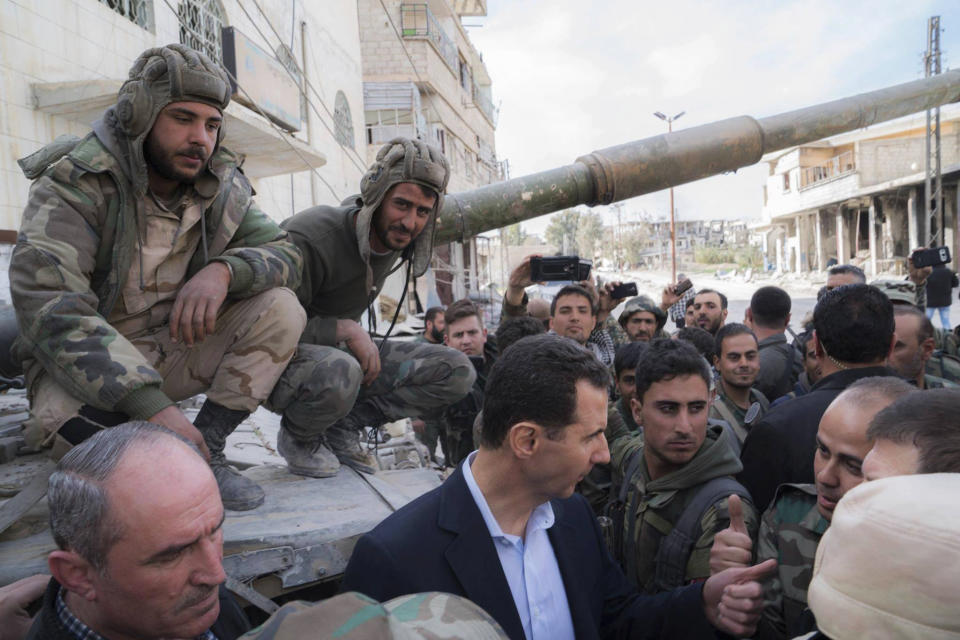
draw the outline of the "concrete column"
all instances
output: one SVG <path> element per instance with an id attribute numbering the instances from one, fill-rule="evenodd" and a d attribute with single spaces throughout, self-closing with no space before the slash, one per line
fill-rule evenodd
<path id="1" fill-rule="evenodd" d="M 798 215 L 795 219 L 796 257 L 795 272 L 802 273 L 807 271 L 806 246 L 804 239 L 805 235 L 804 230 L 806 226 L 806 215 Z"/>
<path id="2" fill-rule="evenodd" d="M 837 259 L 839 264 L 847 264 L 849 260 L 848 257 L 844 216 L 843 208 L 838 206 L 835 216 L 837 251 Z"/>
<path id="3" fill-rule="evenodd" d="M 825 259 L 822 238 L 821 212 L 818 209 L 813 215 L 813 220 L 815 236 L 816 262 L 816 266 L 817 270 L 822 272 L 824 270 L 826 261 Z"/>
<path id="4" fill-rule="evenodd" d="M 919 226 L 917 216 L 918 192 L 916 188 L 910 190 L 907 202 L 907 214 L 908 234 L 909 244 L 908 251 L 912 251 L 916 247 L 920 246 L 918 239 L 918 230 Z"/>
<path id="5" fill-rule="evenodd" d="M 476 237 L 472 237 L 469 241 L 470 268 L 468 272 L 469 282 L 469 290 L 475 292 L 479 291 L 479 269 L 480 271 L 477 249 Z"/>
<path id="6" fill-rule="evenodd" d="M 784 270 L 783 257 L 783 235 L 778 233 L 775 241 L 776 253 L 776 271 L 780 272 Z"/>
<path id="7" fill-rule="evenodd" d="M 869 251 L 869 260 L 871 276 L 877 278 L 877 259 L 879 249 L 877 245 L 876 220 L 876 199 L 871 199 L 869 210 L 869 224 L 868 229 Z"/>
<path id="8" fill-rule="evenodd" d="M 458 300 L 466 297 L 466 291 L 464 273 L 463 244 L 459 243 L 451 243 L 451 266 L 453 267 L 452 280 L 452 285 L 454 300 Z"/>

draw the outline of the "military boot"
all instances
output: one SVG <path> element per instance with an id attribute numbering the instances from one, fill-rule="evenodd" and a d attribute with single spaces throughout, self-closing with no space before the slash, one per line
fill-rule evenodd
<path id="1" fill-rule="evenodd" d="M 250 413 L 246 411 L 229 409 L 207 399 L 194 422 L 194 426 L 199 430 L 211 454 L 210 465 L 216 479 L 224 507 L 231 510 L 240 511 L 251 510 L 263 504 L 265 497 L 264 491 L 256 483 L 240 474 L 234 467 L 228 465 L 224 451 L 226 439 Z"/>
<path id="2" fill-rule="evenodd" d="M 332 425 L 324 434 L 327 443 L 340 462 L 361 472 L 372 474 L 378 470 L 378 465 L 374 457 L 368 453 L 360 441 L 360 433 L 364 427 L 371 427 L 378 428 L 387 421 L 382 412 L 369 402 L 362 402 L 356 404 L 349 414 Z"/>
<path id="3" fill-rule="evenodd" d="M 314 442 L 306 442 L 296 439 L 282 424 L 277 443 L 277 451 L 287 462 L 290 472 L 299 475 L 318 478 L 330 477 L 335 476 L 340 467 L 337 457 L 325 446 L 321 437 L 317 437 Z"/>

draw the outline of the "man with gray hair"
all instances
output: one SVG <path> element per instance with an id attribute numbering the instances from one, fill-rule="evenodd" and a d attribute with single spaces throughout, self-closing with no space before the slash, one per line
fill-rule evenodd
<path id="1" fill-rule="evenodd" d="M 52 576 L 45 593 L 42 608 L 28 635 L 28 640 L 193 638 L 232 640 L 250 628 L 240 608 L 220 586 L 227 579 L 222 567 L 222 527 L 225 515 L 215 477 L 194 445 L 163 427 L 144 422 L 132 422 L 101 431 L 66 454 L 49 480 L 48 500 L 51 530 L 58 547 L 47 559 Z"/>

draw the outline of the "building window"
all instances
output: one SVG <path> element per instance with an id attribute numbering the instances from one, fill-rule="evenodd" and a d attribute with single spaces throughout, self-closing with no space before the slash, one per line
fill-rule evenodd
<path id="1" fill-rule="evenodd" d="M 132 22 L 145 29 L 153 30 L 153 17 L 152 4 L 151 0 L 100 0 L 100 3 L 105 5 L 117 13 L 127 18 Z"/>
<path id="2" fill-rule="evenodd" d="M 790 175 L 788 171 L 783 174 L 783 191 L 785 192 L 790 190 Z"/>
<path id="3" fill-rule="evenodd" d="M 343 91 L 338 91 L 335 98 L 334 112 L 335 132 L 335 136 L 338 143 L 343 146 L 355 149 L 354 132 L 353 123 L 350 108 L 346 97 Z"/>
<path id="4" fill-rule="evenodd" d="M 473 80 L 471 71 L 469 66 L 464 58 L 460 56 L 459 61 L 459 74 L 461 87 L 469 93 L 472 93 Z"/>
<path id="5" fill-rule="evenodd" d="M 225 22 L 224 14 L 217 0 L 182 0 L 178 7 L 178 17 L 180 21 L 180 42 L 196 50 L 203 52 L 215 61 L 222 62 L 222 29 Z"/>

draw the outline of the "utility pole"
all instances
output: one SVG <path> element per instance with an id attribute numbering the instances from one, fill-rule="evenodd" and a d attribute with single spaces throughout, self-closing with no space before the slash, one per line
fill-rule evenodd
<path id="1" fill-rule="evenodd" d="M 932 248 L 946 241 L 942 186 L 941 159 L 940 106 L 926 110 L 925 163 L 925 225 L 924 229 L 925 245 Z M 927 50 L 924 57 L 926 78 L 941 73 L 940 28 L 940 16 L 933 16 L 928 19 Z"/>
<path id="2" fill-rule="evenodd" d="M 670 211 L 670 226 L 672 275 L 671 282 L 675 284 L 677 273 L 675 216 L 673 186 L 669 188 Z M 682 111 L 671 118 L 658 111 L 653 114 L 668 124 L 668 133 L 672 133 L 672 122 L 680 118 L 686 111 Z"/>

